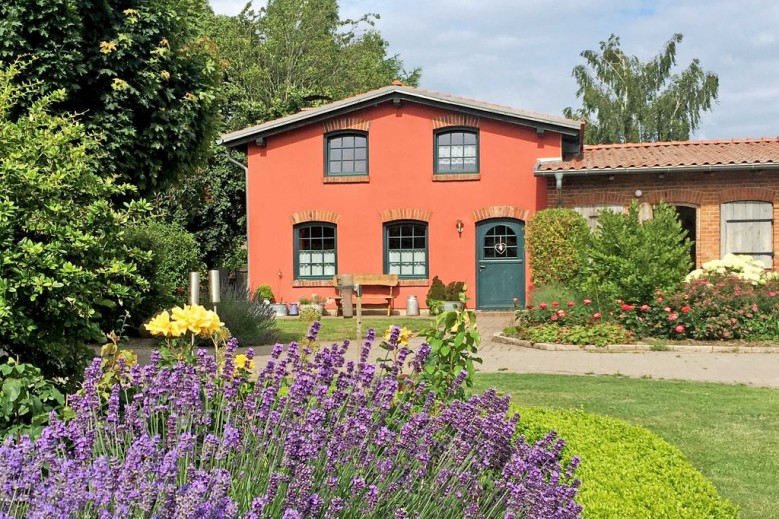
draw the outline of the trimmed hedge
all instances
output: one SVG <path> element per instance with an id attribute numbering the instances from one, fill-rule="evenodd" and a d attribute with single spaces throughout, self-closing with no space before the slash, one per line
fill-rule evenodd
<path id="1" fill-rule="evenodd" d="M 543 408 L 516 408 L 521 416 L 517 429 L 531 441 L 542 438 L 550 429 L 554 430 L 567 442 L 563 453 L 566 460 L 575 454 L 583 459 L 575 475 L 583 481 L 576 499 L 584 508 L 583 517 L 588 518 L 696 518 L 738 518 L 737 508 L 718 494 L 714 486 L 690 464 L 678 449 L 643 427 L 632 425 L 618 419 L 586 413 L 579 410 Z"/>
<path id="2" fill-rule="evenodd" d="M 535 286 L 557 284 L 571 287 L 578 286 L 585 269 L 587 245 L 590 238 L 590 232 L 586 220 L 572 209 L 552 208 L 539 211 L 528 221 L 526 242 L 532 276 L 532 281 Z"/>

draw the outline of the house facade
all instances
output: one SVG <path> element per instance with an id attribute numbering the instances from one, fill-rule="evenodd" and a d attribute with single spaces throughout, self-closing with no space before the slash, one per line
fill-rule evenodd
<path id="1" fill-rule="evenodd" d="M 575 209 L 587 219 L 591 227 L 597 225 L 597 213 L 603 209 L 622 211 L 635 199 L 640 205 L 642 218 L 650 218 L 653 205 L 663 201 L 676 207 L 682 224 L 693 242 L 693 261 L 696 267 L 730 253 L 747 254 L 762 261 L 767 268 L 777 269 L 774 253 L 779 247 L 779 234 L 774 223 L 779 215 L 779 138 L 670 142 L 585 146 L 581 155 L 570 160 L 541 162 L 536 165 L 536 176 L 547 179 L 549 207 L 561 206 Z"/>
<path id="2" fill-rule="evenodd" d="M 444 282 L 465 281 L 471 306 L 483 309 L 512 308 L 514 297 L 524 304 L 530 277 L 525 255 L 524 226 L 531 215 L 548 205 L 550 196 L 547 179 L 534 173 L 538 160 L 561 160 L 565 155 L 579 151 L 583 126 L 578 121 L 503 107 L 398 84 L 393 85 L 223 136 L 221 143 L 230 148 L 246 149 L 248 158 L 247 183 L 249 286 L 270 285 L 277 300 L 289 302 L 316 294 L 325 298 L 337 295 L 332 279 L 335 274 L 398 274 L 399 286 L 394 292 L 394 309 L 405 309 L 408 295 L 415 295 L 422 306 L 434 275 Z"/>

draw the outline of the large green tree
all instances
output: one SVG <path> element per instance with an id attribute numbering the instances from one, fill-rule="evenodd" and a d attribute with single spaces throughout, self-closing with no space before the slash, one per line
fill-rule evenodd
<path id="1" fill-rule="evenodd" d="M 238 16 L 206 16 L 206 30 L 218 48 L 223 72 L 222 131 L 227 132 L 297 112 L 302 108 L 338 99 L 390 84 L 396 78 L 413 85 L 418 84 L 420 69 L 405 71 L 398 56 L 387 54 L 388 44 L 373 27 L 374 15 L 366 15 L 357 20 L 341 19 L 336 0 L 270 0 L 265 8 L 255 11 L 248 5 Z M 159 205 L 167 209 L 172 219 L 196 235 L 207 266 L 220 266 L 246 239 L 244 172 L 226 159 L 224 147 L 214 146 L 207 164 L 195 170 L 175 186 L 158 196 Z"/>
<path id="2" fill-rule="evenodd" d="M 0 352 L 12 354 L 41 368 L 47 376 L 69 376 L 72 383 L 79 379 L 85 361 L 94 354 L 84 345 L 89 341 L 101 338 L 100 322 L 108 321 L 139 300 L 141 293 L 149 285 L 138 275 L 137 264 L 149 261 L 149 255 L 126 247 L 123 234 L 134 210 L 148 211 L 149 205 L 137 202 L 128 204 L 130 210 L 114 208 L 108 200 L 133 188 L 101 175 L 101 141 L 73 116 L 57 114 L 53 107 L 62 102 L 66 94 L 61 90 L 44 95 L 25 108 L 24 103 L 38 86 L 17 84 L 23 66 L 12 65 L 0 68 Z"/>
<path id="3" fill-rule="evenodd" d="M 147 195 L 202 163 L 216 134 L 220 74 L 213 44 L 203 33 L 201 21 L 209 11 L 206 0 L 3 0 L 0 4 L 0 65 L 13 63 L 22 56 L 33 60 L 18 77 L 19 83 L 33 83 L 37 86 L 17 109 L 17 115 L 40 96 L 60 90 L 65 93 L 55 106 L 62 113 L 77 113 L 88 129 L 104 136 L 100 172 L 106 177 L 114 175 L 136 187 L 141 195 Z"/>
<path id="4" fill-rule="evenodd" d="M 677 46 L 684 37 L 677 32 L 664 46 L 660 53 L 645 63 L 635 56 L 627 56 L 620 47 L 620 38 L 612 34 L 608 40 L 600 43 L 600 51 L 586 50 L 581 53 L 587 64 L 575 66 L 572 74 L 578 84 L 577 97 L 581 98 L 582 106 L 575 110 L 569 106 L 563 111 L 566 117 L 586 120 L 585 144 L 596 144 L 687 140 L 699 126 L 701 114 L 710 110 L 718 95 L 718 75 L 702 70 L 699 59 L 694 59 L 686 69 L 674 74 Z"/>

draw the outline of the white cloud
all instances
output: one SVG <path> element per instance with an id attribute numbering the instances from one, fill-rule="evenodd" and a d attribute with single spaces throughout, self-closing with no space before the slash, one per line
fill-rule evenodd
<path id="1" fill-rule="evenodd" d="M 704 69 L 718 74 L 720 79 L 719 101 L 712 112 L 705 114 L 695 138 L 735 138 L 779 135 L 779 41 L 775 22 L 779 19 L 779 3 L 759 0 L 561 0 L 554 2 L 536 0 L 340 0 L 342 16 L 355 18 L 367 12 L 380 13 L 376 26 L 390 44 L 390 52 L 400 54 L 407 67 L 422 66 L 422 87 L 492 102 L 511 105 L 534 111 L 559 114 L 565 106 L 578 106 L 571 70 L 583 61 L 578 54 L 585 49 L 594 49 L 612 33 L 619 35 L 625 52 L 647 59 L 656 54 L 673 33 L 680 32 L 686 37 L 678 49 L 678 64 L 685 66 L 698 57 Z M 242 0 L 210 0 L 217 13 L 236 14 L 246 3 Z"/>

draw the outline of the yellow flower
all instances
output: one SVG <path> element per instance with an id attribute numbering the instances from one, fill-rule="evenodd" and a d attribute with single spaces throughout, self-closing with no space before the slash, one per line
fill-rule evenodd
<path id="1" fill-rule="evenodd" d="M 234 362 L 236 367 L 235 372 L 236 375 L 239 369 L 254 370 L 254 361 L 249 359 L 245 354 L 239 354 L 235 356 Z"/>
<path id="2" fill-rule="evenodd" d="M 164 70 L 160 72 L 161 77 L 165 80 L 169 80 L 171 76 L 169 72 L 166 70 Z"/>
<path id="3" fill-rule="evenodd" d="M 186 330 L 188 330 L 194 334 L 200 334 L 209 336 L 218 330 L 224 325 L 215 312 L 206 309 L 200 305 L 185 305 L 184 308 L 178 307 L 173 308 L 172 313 L 172 317 L 179 326 Z"/>
<path id="4" fill-rule="evenodd" d="M 108 54 L 115 50 L 116 50 L 117 47 L 116 42 L 112 41 L 101 41 L 99 45 L 100 49 L 100 52 L 104 54 Z"/>
<path id="5" fill-rule="evenodd" d="M 398 335 L 398 344 L 401 346 L 406 346 L 409 344 L 409 340 L 413 335 L 413 333 L 405 327 L 402 327 Z M 390 326 L 386 331 L 384 337 L 386 341 L 390 340 L 392 334 L 392 330 L 393 326 Z"/>
<path id="6" fill-rule="evenodd" d="M 159 335 L 167 337 L 178 337 L 183 333 L 176 325 L 176 323 L 171 323 L 170 319 L 170 315 L 167 311 L 163 311 L 145 325 L 145 328 L 153 335 Z"/>

